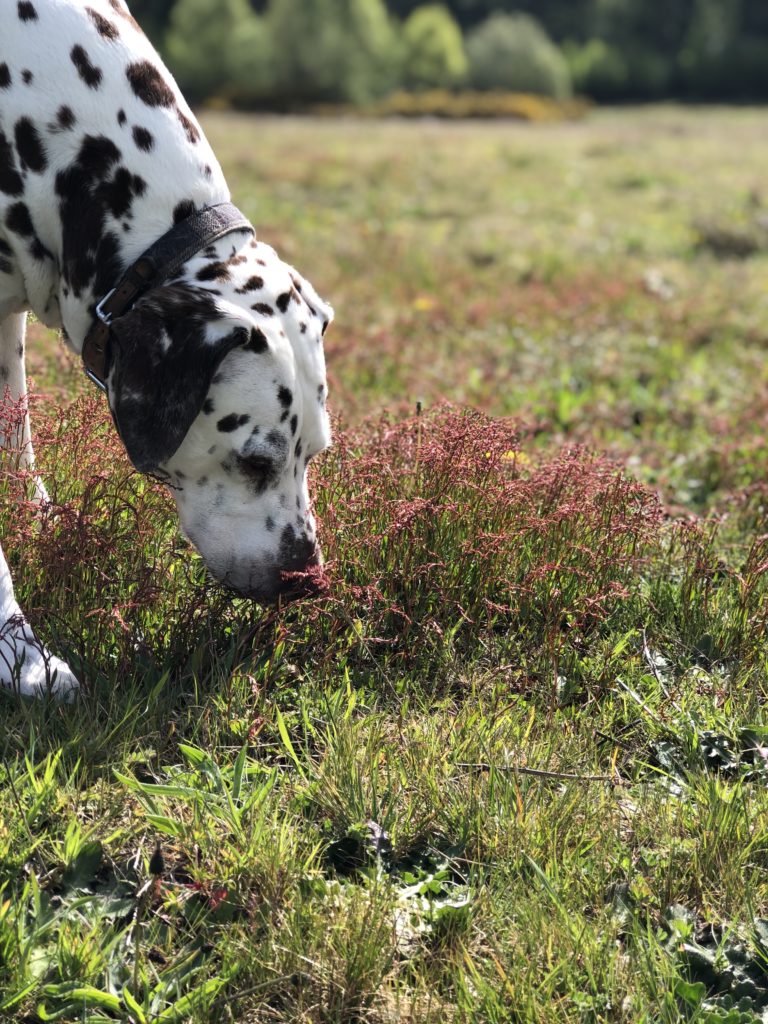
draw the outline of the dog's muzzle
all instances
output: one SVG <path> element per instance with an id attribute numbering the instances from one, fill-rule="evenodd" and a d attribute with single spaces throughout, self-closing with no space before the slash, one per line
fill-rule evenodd
<path id="1" fill-rule="evenodd" d="M 324 589 L 320 571 L 323 561 L 320 548 L 311 541 L 302 539 L 295 544 L 289 559 L 278 565 L 260 566 L 256 569 L 244 571 L 239 567 L 220 574 L 210 570 L 224 587 L 240 596 L 265 604 L 273 604 L 279 601 L 292 601 L 317 597 Z"/>

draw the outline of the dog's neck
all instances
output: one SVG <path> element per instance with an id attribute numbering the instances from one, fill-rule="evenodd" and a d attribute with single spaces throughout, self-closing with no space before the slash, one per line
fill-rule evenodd
<path id="1" fill-rule="evenodd" d="M 96 306 L 118 282 L 129 267 L 153 244 L 168 231 L 178 217 L 179 206 L 184 200 L 175 202 L 169 201 L 153 212 L 148 224 L 144 222 L 132 224 L 130 234 L 121 245 L 119 255 L 113 265 L 112 274 L 108 279 L 96 280 L 97 287 L 90 287 L 78 296 L 61 276 L 56 284 L 52 306 L 59 311 L 59 324 L 49 322 L 48 326 L 60 326 L 69 345 L 78 356 L 82 352 L 83 342 L 94 320 Z M 222 189 L 216 192 L 212 191 L 210 198 L 198 205 L 208 206 L 229 200 L 228 190 Z M 41 315 L 41 321 L 48 323 Z M 183 266 L 178 274 L 183 274 Z"/>

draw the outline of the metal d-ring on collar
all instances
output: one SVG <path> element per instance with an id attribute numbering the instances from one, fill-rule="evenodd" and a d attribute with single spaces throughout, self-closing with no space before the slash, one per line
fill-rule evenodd
<path id="1" fill-rule="evenodd" d="M 115 294 L 116 288 L 112 288 L 95 307 L 95 313 L 96 317 L 104 326 L 108 328 L 113 318 L 113 314 L 104 309 L 105 303 Z M 105 393 L 107 389 L 105 381 L 98 376 L 85 362 L 85 356 L 86 346 L 84 341 L 83 352 L 84 372 L 87 377 L 98 387 Z M 95 343 L 91 341 L 91 351 L 102 355 L 101 346 L 97 349 Z M 93 327 L 88 336 L 92 333 Z M 105 371 L 106 369 L 106 359 L 105 361 Z"/>
<path id="2" fill-rule="evenodd" d="M 129 310 L 141 295 L 174 275 L 188 259 L 224 235 L 237 231 L 255 232 L 252 225 L 234 205 L 227 202 L 204 208 L 176 224 L 140 256 L 126 271 L 116 286 L 104 295 L 95 307 L 95 319 L 84 340 L 81 356 L 86 376 L 105 392 L 109 360 L 109 336 L 111 323 Z"/>

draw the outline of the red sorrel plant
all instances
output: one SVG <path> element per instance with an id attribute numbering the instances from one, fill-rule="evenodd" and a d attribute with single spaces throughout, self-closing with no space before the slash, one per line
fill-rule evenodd
<path id="1" fill-rule="evenodd" d="M 387 421 L 356 432 L 340 432 L 317 483 L 318 505 L 332 585 L 330 596 L 322 603 L 324 623 L 353 620 L 368 642 L 410 662 L 449 636 L 456 640 L 503 634 L 525 637 L 534 648 L 551 645 L 553 637 L 569 633 L 585 636 L 609 616 L 627 593 L 647 541 L 659 525 L 661 510 L 655 496 L 604 460 L 581 449 L 568 449 L 542 462 L 521 453 L 514 424 L 442 405 L 429 414 L 394 424 Z"/>
<path id="2" fill-rule="evenodd" d="M 79 654 L 79 672 L 87 679 L 101 673 L 132 673 L 143 662 L 181 667 L 197 643 L 229 630 L 233 609 L 218 589 L 206 582 L 200 560 L 179 540 L 173 503 L 163 487 L 135 472 L 129 464 L 102 400 L 92 394 L 46 416 L 40 409 L 35 416 L 35 447 L 38 467 L 52 501 L 39 509 L 29 498 L 30 472 L 18 470 L 14 453 L 0 465 L 0 516 L 3 545 L 15 575 L 18 597 L 33 625 L 46 624 L 39 631 L 71 657 Z M 16 421 L 19 410 L 7 403 L 0 411 L 0 424 Z"/>
<path id="3" fill-rule="evenodd" d="M 95 672 L 132 672 L 142 650 L 155 662 L 177 668 L 202 641 L 214 652 L 233 640 L 244 658 L 259 654 L 279 633 L 295 657 L 332 667 L 341 656 L 382 657 L 394 664 L 434 663 L 436 649 L 476 656 L 490 641 L 533 653 L 591 636 L 628 595 L 646 543 L 660 521 L 660 509 L 653 495 L 600 458 L 580 449 L 566 449 L 547 461 L 521 453 L 514 424 L 446 406 L 399 423 L 385 421 L 354 431 L 340 431 L 314 479 L 327 563 L 326 589 L 317 600 L 265 614 L 247 601 L 233 601 L 206 582 L 199 557 L 181 549 L 173 504 L 163 488 L 131 470 L 100 398 L 91 395 L 49 415 L 35 416 L 39 468 L 50 491 L 51 505 L 38 511 L 26 498 L 27 475 L 10 466 L 0 479 L 4 544 L 16 571 L 24 605 L 34 623 L 45 618 L 47 638 L 55 624 L 67 653 L 80 650 Z"/>
<path id="4" fill-rule="evenodd" d="M 711 666 L 720 663 L 739 664 L 743 671 L 755 664 L 763 671 L 764 638 L 768 627 L 768 535 L 760 534 L 735 546 L 725 542 L 722 535 L 729 527 L 727 520 L 711 519 L 674 522 L 668 531 L 664 558 L 659 558 L 649 576 L 649 605 L 654 609 L 656 641 L 670 654 L 684 662 L 695 661 Z"/>

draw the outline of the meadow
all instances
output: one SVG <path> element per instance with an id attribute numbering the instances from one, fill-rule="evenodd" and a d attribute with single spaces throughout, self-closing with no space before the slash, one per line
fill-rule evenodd
<path id="1" fill-rule="evenodd" d="M 763 110 L 668 107 L 593 112 L 582 122 L 543 125 L 204 116 L 203 125 L 226 171 L 235 200 L 269 242 L 309 277 L 337 309 L 326 343 L 336 444 L 311 467 L 327 565 L 327 587 L 316 600 L 268 610 L 218 592 L 177 532 L 170 500 L 159 486 L 131 471 L 103 404 L 53 333 L 33 325 L 28 350 L 39 464 L 53 503 L 40 514 L 24 500 L 26 480 L 6 464 L 0 479 L 0 523 L 19 598 L 40 635 L 77 670 L 87 687 L 74 706 L 0 700 L 0 1021 L 246 1023 L 250 1024 L 575 1024 L 581 1022 L 752 1024 L 768 1020 L 768 445 L 768 219 Z"/>

